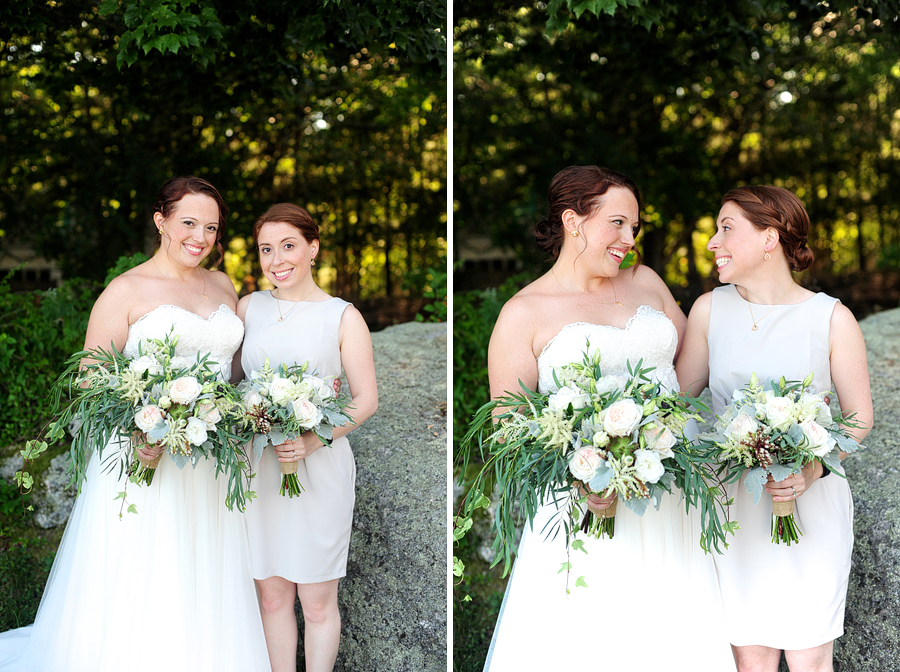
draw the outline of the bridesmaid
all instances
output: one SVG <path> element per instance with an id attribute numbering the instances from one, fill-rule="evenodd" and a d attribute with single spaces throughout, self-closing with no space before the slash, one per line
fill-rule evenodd
<path id="1" fill-rule="evenodd" d="M 796 284 L 790 272 L 805 270 L 814 257 L 807 245 L 810 220 L 800 200 L 791 192 L 775 186 L 746 186 L 726 193 L 717 221 L 717 232 L 707 246 L 714 255 L 721 282 L 730 283 L 700 297 L 690 312 L 686 340 L 676 367 L 682 390 L 698 395 L 709 383 L 717 415 L 730 402 L 733 391 L 745 385 L 754 371 L 764 381 L 784 376 L 789 380 L 801 380 L 812 372 L 815 391 L 835 389 L 842 411 L 854 413 L 863 427 L 851 431 L 861 440 L 873 426 L 873 412 L 863 335 L 851 312 L 834 298 L 812 292 Z M 734 486 L 732 516 L 742 526 L 724 556 L 715 556 L 728 629 L 739 672 L 777 672 L 782 649 L 791 672 L 832 671 L 833 640 L 842 634 L 853 538 L 852 527 L 853 504 L 847 479 L 815 461 L 784 481 L 766 484 L 773 501 L 796 501 L 795 517 L 803 534 L 797 546 L 774 545 L 770 540 L 771 505 L 765 500 L 756 505 L 741 483 Z"/>
<path id="2" fill-rule="evenodd" d="M 344 370 L 353 402 L 348 410 L 354 423 L 335 429 L 333 444 L 325 448 L 313 432 L 304 433 L 296 440 L 263 451 L 254 488 L 259 497 L 247 509 L 246 518 L 250 541 L 252 568 L 260 596 L 263 625 L 273 672 L 295 671 L 298 631 L 294 608 L 295 596 L 299 596 L 305 623 L 304 649 L 307 672 L 331 671 L 337 656 L 341 625 L 337 599 L 338 579 L 345 576 L 354 505 L 355 463 L 346 435 L 374 413 L 378 404 L 371 337 L 362 315 L 349 302 L 330 296 L 316 285 L 311 270 L 320 247 L 318 227 L 304 208 L 285 203 L 272 206 L 253 226 L 263 274 L 277 289 L 255 292 L 240 299 L 237 315 L 245 320 L 246 333 L 239 360 L 244 376 L 263 366 L 267 358 L 272 366 L 309 362 L 309 371 L 337 378 Z M 279 496 L 280 462 L 299 462 L 297 475 L 305 490 L 298 498 Z"/>

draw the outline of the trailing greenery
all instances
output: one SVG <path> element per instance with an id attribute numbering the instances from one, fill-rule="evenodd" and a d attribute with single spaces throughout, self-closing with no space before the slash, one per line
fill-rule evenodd
<path id="1" fill-rule="evenodd" d="M 428 302 L 423 306 L 422 311 L 415 316 L 415 321 L 442 322 L 447 322 L 447 281 L 446 258 L 443 258 L 443 266 L 429 268 L 414 275 L 419 282 L 413 283 L 420 286 L 416 287 L 423 297 Z"/>

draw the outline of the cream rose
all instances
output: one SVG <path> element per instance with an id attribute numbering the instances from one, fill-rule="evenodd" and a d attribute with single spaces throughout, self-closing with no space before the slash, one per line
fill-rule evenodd
<path id="1" fill-rule="evenodd" d="M 563 386 L 548 398 L 548 407 L 552 410 L 566 410 L 570 403 L 575 410 L 583 408 L 590 402 L 589 396 L 579 389 L 567 386 Z"/>
<path id="2" fill-rule="evenodd" d="M 817 457 L 822 457 L 835 448 L 837 442 L 835 438 L 823 427 L 815 421 L 810 420 L 800 425 L 810 445 L 810 448 Z"/>
<path id="3" fill-rule="evenodd" d="M 665 474 L 665 469 L 657 452 L 652 450 L 639 449 L 634 452 L 635 464 L 635 474 L 638 478 L 646 483 L 656 483 Z"/>
<path id="4" fill-rule="evenodd" d="M 311 429 L 317 425 L 319 421 L 319 411 L 313 403 L 305 399 L 299 399 L 292 402 L 292 406 L 294 414 L 300 426 L 305 429 Z"/>
<path id="5" fill-rule="evenodd" d="M 210 402 L 204 402 L 197 405 L 195 409 L 195 417 L 196 417 L 205 423 L 208 430 L 214 430 L 217 423 L 221 421 L 222 417 L 220 411 L 214 403 Z"/>
<path id="6" fill-rule="evenodd" d="M 288 404 L 295 393 L 295 386 L 293 382 L 283 377 L 275 376 L 269 386 L 269 392 L 273 403 L 283 406 Z"/>
<path id="7" fill-rule="evenodd" d="M 607 410 L 604 416 L 603 423 L 605 431 L 610 435 L 615 436 L 625 436 L 630 435 L 638 425 L 642 417 L 642 407 L 638 405 L 631 399 L 625 399 L 614 402 Z"/>
<path id="8" fill-rule="evenodd" d="M 589 482 L 603 461 L 594 448 L 590 447 L 584 447 L 575 451 L 569 461 L 568 467 L 570 472 L 575 478 L 584 482 Z"/>
<path id="9" fill-rule="evenodd" d="M 731 421 L 725 430 L 725 435 L 732 439 L 739 440 L 752 433 L 758 431 L 758 422 L 745 411 L 741 411 L 741 413 Z"/>
<path id="10" fill-rule="evenodd" d="M 188 419 L 185 431 L 185 437 L 193 446 L 199 446 L 206 442 L 208 438 L 206 422 L 196 417 L 192 417 Z"/>
<path id="11" fill-rule="evenodd" d="M 592 438 L 592 442 L 593 446 L 600 448 L 606 447 L 609 443 L 609 437 L 607 433 L 603 431 L 598 431 L 593 434 Z"/>
<path id="12" fill-rule="evenodd" d="M 648 447 L 658 452 L 662 458 L 669 458 L 674 456 L 672 449 L 676 444 L 677 440 L 673 432 L 665 425 L 653 423 L 652 426 L 648 424 L 643 430 L 646 443 Z"/>
<path id="13" fill-rule="evenodd" d="M 188 405 L 197 399 L 202 391 L 201 385 L 195 377 L 189 376 L 185 376 L 171 381 L 168 385 L 168 395 L 173 402 L 184 405 Z"/>
<path id="14" fill-rule="evenodd" d="M 245 409 L 249 411 L 263 403 L 263 397 L 257 390 L 251 390 L 244 394 L 242 401 L 242 404 Z"/>
<path id="15" fill-rule="evenodd" d="M 768 396 L 765 405 L 765 413 L 770 427 L 784 431 L 790 428 L 793 423 L 792 412 L 794 409 L 794 403 L 790 398 L 784 397 Z"/>
<path id="16" fill-rule="evenodd" d="M 135 414 L 134 419 L 136 426 L 144 432 L 148 432 L 158 424 L 164 420 L 164 416 L 162 411 L 157 405 L 149 404 L 144 406 Z"/>

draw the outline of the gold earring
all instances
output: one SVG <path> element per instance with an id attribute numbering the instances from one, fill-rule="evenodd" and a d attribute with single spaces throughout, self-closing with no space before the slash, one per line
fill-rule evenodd
<path id="1" fill-rule="evenodd" d="M 313 258 L 310 263 L 311 266 L 315 266 L 316 264 L 315 259 Z"/>
<path id="2" fill-rule="evenodd" d="M 572 230 L 572 232 L 571 232 L 573 237 L 577 237 L 579 236 L 579 232 L 576 230 Z"/>
<path id="3" fill-rule="evenodd" d="M 764 256 L 764 259 L 768 261 L 769 260 L 771 259 L 771 254 L 770 256 L 769 252 L 766 252 Z"/>

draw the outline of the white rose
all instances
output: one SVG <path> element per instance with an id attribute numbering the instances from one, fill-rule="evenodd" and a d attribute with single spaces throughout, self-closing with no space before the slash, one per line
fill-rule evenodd
<path id="1" fill-rule="evenodd" d="M 829 406 L 822 401 L 818 406 L 815 421 L 819 424 L 826 427 L 831 426 L 835 423 Z"/>
<path id="2" fill-rule="evenodd" d="M 172 381 L 167 385 L 168 395 L 172 401 L 179 404 L 187 405 L 198 398 L 202 391 L 201 385 L 195 377 L 189 376 L 185 376 Z"/>
<path id="3" fill-rule="evenodd" d="M 131 370 L 141 374 L 147 372 L 152 376 L 158 375 L 162 373 L 162 367 L 156 358 L 148 355 L 144 355 L 130 362 L 129 367 Z"/>
<path id="4" fill-rule="evenodd" d="M 786 397 L 767 396 L 765 407 L 765 413 L 769 426 L 780 430 L 785 431 L 793 424 L 792 413 L 794 406 L 794 402 L 790 399 Z"/>
<path id="5" fill-rule="evenodd" d="M 309 400 L 315 392 L 315 386 L 312 381 L 308 379 L 304 379 L 295 385 L 295 397 Z"/>
<path id="6" fill-rule="evenodd" d="M 836 439 L 823 427 L 814 421 L 808 421 L 800 425 L 809 442 L 811 448 L 817 457 L 822 457 L 831 451 L 836 445 Z"/>
<path id="7" fill-rule="evenodd" d="M 758 430 L 758 422 L 745 411 L 741 411 L 739 415 L 732 420 L 725 430 L 725 435 L 730 438 L 740 440 L 746 436 Z"/>
<path id="8" fill-rule="evenodd" d="M 676 444 L 677 440 L 674 434 L 669 428 L 664 425 L 654 423 L 652 426 L 646 425 L 643 430 L 647 447 L 655 450 L 659 453 L 661 458 L 669 458 L 674 456 L 672 449 Z"/>
<path id="9" fill-rule="evenodd" d="M 271 399 L 275 404 L 284 406 L 289 402 L 294 395 L 295 384 L 288 379 L 277 376 L 276 375 L 268 386 Z"/>
<path id="10" fill-rule="evenodd" d="M 292 401 L 293 412 L 300 426 L 305 429 L 311 429 L 317 425 L 319 421 L 319 410 L 313 403 L 305 399 L 300 399 Z"/>
<path id="11" fill-rule="evenodd" d="M 609 437 L 607 433 L 603 431 L 598 431 L 594 433 L 592 439 L 592 443 L 595 447 L 602 448 L 606 447 L 609 443 Z"/>
<path id="12" fill-rule="evenodd" d="M 335 395 L 334 390 L 329 381 L 317 378 L 314 382 L 316 393 L 322 400 L 327 400 L 333 398 Z"/>
<path id="13" fill-rule="evenodd" d="M 548 398 L 548 407 L 552 410 L 566 410 L 570 403 L 575 411 L 576 410 L 583 408 L 590 402 L 589 396 L 579 389 L 567 386 L 563 386 Z"/>
<path id="14" fill-rule="evenodd" d="M 572 475 L 577 479 L 584 482 L 589 482 L 603 461 L 593 447 L 584 447 L 575 451 L 569 461 L 568 468 Z"/>
<path id="15" fill-rule="evenodd" d="M 215 404 L 207 401 L 197 405 L 195 409 L 195 417 L 196 417 L 205 423 L 208 430 L 214 430 L 216 425 L 222 418 L 219 410 Z"/>
<path id="16" fill-rule="evenodd" d="M 149 431 L 158 424 L 163 421 L 164 417 L 161 410 L 157 405 L 149 404 L 142 407 L 134 416 L 134 420 L 139 429 L 145 432 Z"/>
<path id="17" fill-rule="evenodd" d="M 627 379 L 625 377 L 617 375 L 604 375 L 596 382 L 596 392 L 602 394 L 624 389 L 627 383 Z"/>
<path id="18" fill-rule="evenodd" d="M 164 395 L 159 399 L 158 403 L 159 407 L 165 410 L 166 409 L 170 408 L 172 401 L 170 397 Z"/>
<path id="19" fill-rule="evenodd" d="M 187 425 L 185 429 L 185 436 L 189 443 L 195 446 L 199 446 L 206 442 L 208 438 L 206 422 L 196 417 L 192 417 L 187 419 Z"/>
<path id="20" fill-rule="evenodd" d="M 631 434 L 638 425 L 642 417 L 642 407 L 638 405 L 631 399 L 625 399 L 614 402 L 607 410 L 604 415 L 603 423 L 605 431 L 610 435 L 615 436 L 626 436 Z"/>
<path id="21" fill-rule="evenodd" d="M 244 394 L 242 401 L 243 407 L 250 412 L 255 407 L 263 403 L 263 398 L 257 390 L 251 390 Z"/>
<path id="22" fill-rule="evenodd" d="M 634 452 L 635 464 L 635 474 L 638 478 L 646 483 L 655 483 L 665 474 L 665 469 L 657 452 L 652 450 L 639 449 Z"/>

